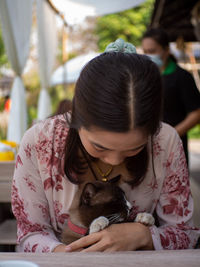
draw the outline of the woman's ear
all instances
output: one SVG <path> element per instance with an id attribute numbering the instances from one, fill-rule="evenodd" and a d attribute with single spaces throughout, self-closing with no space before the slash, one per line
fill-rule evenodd
<path id="1" fill-rule="evenodd" d="M 90 204 L 90 200 L 93 198 L 97 191 L 97 189 L 95 185 L 91 183 L 87 183 L 84 188 L 81 196 L 81 203 L 86 204 L 84 205 L 88 205 Z"/>

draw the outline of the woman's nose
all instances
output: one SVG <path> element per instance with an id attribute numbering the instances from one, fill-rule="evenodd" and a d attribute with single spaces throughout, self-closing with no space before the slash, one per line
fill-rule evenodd
<path id="1" fill-rule="evenodd" d="M 117 165 L 121 164 L 124 160 L 124 157 L 123 157 L 119 155 L 111 155 L 109 156 L 105 158 L 104 157 L 104 162 L 108 163 L 109 164 L 114 166 Z"/>

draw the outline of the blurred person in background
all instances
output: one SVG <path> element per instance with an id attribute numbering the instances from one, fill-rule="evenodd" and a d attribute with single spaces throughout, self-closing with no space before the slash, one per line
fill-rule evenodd
<path id="1" fill-rule="evenodd" d="M 72 101 L 68 99 L 63 99 L 65 100 L 61 100 L 58 105 L 56 111 L 47 118 L 49 118 L 62 114 L 64 114 L 71 111 L 72 107 Z M 31 126 L 32 126 L 38 122 L 40 121 L 38 119 L 34 119 L 32 122 Z"/>
<path id="2" fill-rule="evenodd" d="M 65 100 L 61 100 L 59 104 L 55 113 L 54 112 L 54 116 L 56 115 L 63 114 L 67 112 L 71 111 L 72 107 L 72 101 L 68 99 L 63 99 Z"/>
<path id="3" fill-rule="evenodd" d="M 10 112 L 11 106 L 11 100 L 9 95 L 6 95 L 5 100 L 4 109 L 6 112 Z"/>
<path id="4" fill-rule="evenodd" d="M 169 43 L 169 39 L 167 33 L 162 29 L 158 28 L 154 28 L 147 31 L 144 35 L 142 41 L 142 46 L 144 53 L 148 55 L 158 66 L 162 75 L 163 87 L 164 91 L 163 112 L 163 121 L 169 124 L 175 128 L 180 136 L 182 140 L 184 149 L 186 156 L 187 162 L 188 164 L 188 150 L 187 131 L 193 127 L 200 122 L 200 94 L 198 90 L 194 80 L 191 74 L 177 65 L 176 59 L 170 54 Z"/>

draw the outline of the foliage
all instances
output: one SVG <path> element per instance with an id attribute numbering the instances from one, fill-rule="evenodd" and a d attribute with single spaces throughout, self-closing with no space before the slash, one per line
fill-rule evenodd
<path id="1" fill-rule="evenodd" d="M 41 87 L 40 84 L 39 76 L 35 69 L 23 76 L 24 84 L 26 89 L 27 95 L 27 101 L 28 121 L 28 127 L 30 127 L 35 119 L 37 118 L 37 108 L 39 95 Z M 57 85 L 59 86 L 49 88 L 49 92 L 52 103 L 52 112 L 54 113 L 56 110 L 60 101 L 65 98 L 72 99 L 74 91 L 74 85 L 69 85 L 65 88 L 61 85 Z"/>
<path id="2" fill-rule="evenodd" d="M 1 127 L 0 128 L 0 140 L 5 140 L 7 135 L 7 128 L 5 129 Z"/>
<path id="3" fill-rule="evenodd" d="M 190 130 L 189 129 L 188 136 L 191 140 L 192 139 L 198 139 L 196 138 L 200 139 L 200 124 L 197 124 L 197 125 Z"/>
<path id="4" fill-rule="evenodd" d="M 0 29 L 0 67 L 8 63 L 8 59 L 6 54 L 3 40 L 1 26 Z"/>
<path id="5" fill-rule="evenodd" d="M 104 51 L 105 47 L 111 42 L 112 42 L 118 38 L 122 38 L 126 41 L 133 43 L 137 47 L 140 43 L 141 39 L 150 21 L 151 16 L 155 0 L 147 0 L 145 3 L 137 7 L 121 12 L 113 14 L 106 15 L 98 18 L 97 23 L 96 29 L 95 31 L 99 38 L 98 44 L 100 51 Z"/>
<path id="6" fill-rule="evenodd" d="M 0 97 L 0 112 L 3 112 L 5 103 L 5 98 L 4 97 Z"/>
<path id="7" fill-rule="evenodd" d="M 74 85 L 69 85 L 65 86 L 61 85 L 56 85 L 58 86 L 52 87 L 49 90 L 51 98 L 52 104 L 52 112 L 54 113 L 56 111 L 60 101 L 64 99 L 70 99 L 70 101 L 73 97 L 74 91 Z"/>
<path id="8" fill-rule="evenodd" d="M 40 83 L 38 73 L 35 71 L 37 70 L 33 70 L 23 75 L 23 77 L 24 85 L 26 89 L 26 99 L 27 103 L 28 121 L 28 125 L 29 127 L 32 123 L 34 119 L 35 120 L 37 116 L 37 107 L 38 97 L 40 90 Z"/>

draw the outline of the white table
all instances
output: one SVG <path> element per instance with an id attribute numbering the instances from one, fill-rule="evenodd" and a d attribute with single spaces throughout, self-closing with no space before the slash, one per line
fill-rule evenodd
<path id="1" fill-rule="evenodd" d="M 57 266 L 62 267 L 124 267 L 200 267 L 200 250 L 180 250 L 178 251 L 142 251 L 126 252 L 104 253 L 79 253 L 81 252 L 73 253 L 51 253 L 47 254 L 39 253 L 0 253 L 0 260 L 24 260 L 31 261 L 37 263 L 41 267 L 53 267 Z"/>

